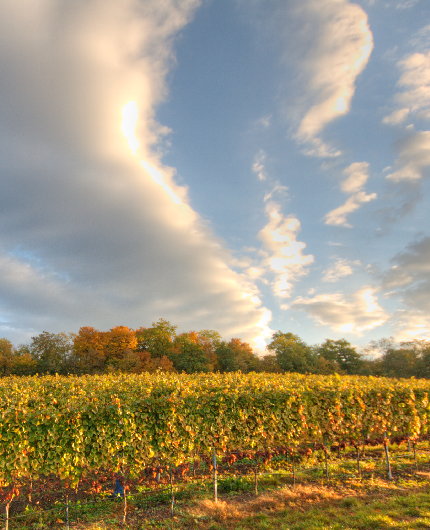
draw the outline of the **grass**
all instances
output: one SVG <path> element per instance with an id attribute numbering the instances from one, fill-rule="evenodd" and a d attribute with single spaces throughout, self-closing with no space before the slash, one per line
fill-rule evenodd
<path id="1" fill-rule="evenodd" d="M 430 508 L 429 477 L 424 477 L 406 487 L 400 484 L 395 486 L 380 481 L 367 491 L 353 490 L 335 486 L 300 485 L 294 488 L 284 487 L 272 492 L 265 493 L 256 498 L 224 500 L 218 503 L 211 501 L 201 501 L 187 511 L 188 519 L 185 517 L 171 528 L 232 529 L 286 529 L 291 530 L 326 529 L 359 529 L 430 528 Z"/>
<path id="2" fill-rule="evenodd" d="M 384 456 L 380 448 L 369 448 L 362 462 L 362 478 L 358 474 L 352 454 L 331 461 L 329 466 L 330 476 L 328 481 L 321 461 L 318 457 L 296 468 L 297 485 L 293 486 L 291 470 L 273 469 L 273 474 L 261 474 L 258 483 L 259 495 L 255 495 L 254 475 L 243 476 L 237 473 L 219 476 L 219 503 L 212 500 L 212 485 L 210 479 L 189 480 L 175 486 L 174 517 L 171 516 L 171 496 L 168 488 L 155 492 L 142 485 L 128 499 L 127 526 L 122 525 L 123 499 L 112 500 L 105 495 L 70 503 L 70 527 L 78 530 L 151 529 L 233 530 L 262 529 L 290 530 L 334 529 L 417 529 L 430 528 L 430 453 L 421 452 L 418 459 L 418 472 L 410 455 L 402 447 L 392 451 L 394 481 L 385 480 Z M 51 506 L 42 508 L 34 504 L 15 514 L 10 523 L 10 529 L 65 528 L 65 505 L 61 502 L 53 502 Z"/>

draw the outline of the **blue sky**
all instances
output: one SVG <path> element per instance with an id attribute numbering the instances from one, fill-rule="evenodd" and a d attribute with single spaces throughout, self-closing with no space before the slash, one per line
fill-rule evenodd
<path id="1" fill-rule="evenodd" d="M 77 331 L 83 324 L 105 329 L 118 325 L 141 327 L 164 316 L 182 330 L 216 329 L 226 338 L 241 336 L 261 352 L 274 330 L 297 332 L 308 344 L 342 336 L 361 347 L 381 337 L 430 339 L 430 248 L 429 215 L 430 135 L 430 3 L 426 0 L 141 0 L 68 2 L 64 0 L 0 1 L 0 219 L 0 334 L 19 344 L 40 331 Z"/>

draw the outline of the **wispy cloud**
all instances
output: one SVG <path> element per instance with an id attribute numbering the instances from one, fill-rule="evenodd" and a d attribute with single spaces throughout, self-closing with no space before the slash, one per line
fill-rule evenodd
<path id="1" fill-rule="evenodd" d="M 300 222 L 295 216 L 286 216 L 282 213 L 280 205 L 275 202 L 268 202 L 266 205 L 266 213 L 268 217 L 268 222 L 264 228 L 259 232 L 259 237 L 262 242 L 265 256 L 263 262 L 264 268 L 273 276 L 272 287 L 274 293 L 277 297 L 284 298 L 290 297 L 295 283 L 308 272 L 308 268 L 314 261 L 314 256 L 304 253 L 307 244 L 296 240 L 301 227 Z"/>
<path id="2" fill-rule="evenodd" d="M 413 7 L 418 4 L 421 0 L 396 0 L 395 4 L 394 2 L 394 7 L 399 10 L 404 10 L 409 9 Z M 387 7 L 391 7 L 391 3 L 387 3 Z"/>
<path id="3" fill-rule="evenodd" d="M 413 242 L 391 260 L 392 266 L 383 276 L 381 287 L 386 291 L 385 295 L 390 298 L 398 299 L 401 304 L 401 309 L 397 311 L 392 320 L 395 335 L 398 340 L 406 340 L 414 338 L 430 338 L 430 237 L 425 237 Z"/>
<path id="4" fill-rule="evenodd" d="M 414 340 L 430 340 L 430 318 L 428 314 L 419 311 L 415 311 L 400 311 L 394 315 L 392 320 L 393 332 L 393 338 L 398 342 Z"/>
<path id="5" fill-rule="evenodd" d="M 348 215 L 359 209 L 364 204 L 377 198 L 376 193 L 367 194 L 363 189 L 369 177 L 369 164 L 366 162 L 356 162 L 344 169 L 343 173 L 346 177 L 342 182 L 340 187 L 343 192 L 351 194 L 343 205 L 327 213 L 324 219 L 327 225 L 353 227 L 348 221 Z"/>
<path id="6" fill-rule="evenodd" d="M 426 120 L 430 120 L 430 49 L 422 53 L 415 53 L 411 54 L 399 61 L 398 66 L 401 73 L 398 85 L 401 90 L 397 94 L 394 99 L 397 107 L 394 111 L 383 119 L 383 123 L 397 125 L 406 121 L 407 118 L 416 118 Z"/>
<path id="7" fill-rule="evenodd" d="M 388 174 L 386 178 L 393 181 L 417 181 L 423 178 L 427 170 L 430 166 L 430 131 L 420 131 L 412 134 L 398 143 L 398 155 L 393 172 Z"/>
<path id="8" fill-rule="evenodd" d="M 422 310 L 430 314 L 430 237 L 425 237 L 412 243 L 403 251 L 398 254 L 391 260 L 393 265 L 385 274 L 383 280 L 383 288 L 392 292 L 396 292 L 402 296 L 403 300 L 409 307 Z"/>
<path id="9" fill-rule="evenodd" d="M 359 265 L 359 262 L 355 261 L 352 262 L 348 260 L 341 258 L 336 258 L 333 264 L 324 271 L 322 279 L 324 282 L 328 282 L 333 283 L 338 281 L 338 280 L 352 275 L 354 271 L 354 266 Z"/>
<path id="10" fill-rule="evenodd" d="M 358 335 L 382 325 L 387 321 L 388 315 L 379 304 L 377 298 L 377 291 L 371 287 L 363 287 L 348 297 L 342 293 L 320 294 L 308 298 L 300 297 L 294 300 L 292 307 L 305 311 L 318 323 L 324 326 L 328 326 L 333 330 L 340 333 L 349 333 Z"/>
<path id="11" fill-rule="evenodd" d="M 265 166 L 266 158 L 267 156 L 264 150 L 260 149 L 256 155 L 255 156 L 254 161 L 252 166 L 252 170 L 260 181 L 264 181 L 267 180 L 267 176 Z"/>
<path id="12" fill-rule="evenodd" d="M 309 153 L 319 156 L 335 156 L 341 153 L 323 142 L 319 136 L 325 127 L 334 120 L 348 113 L 355 90 L 356 79 L 366 66 L 373 48 L 373 39 L 365 11 L 358 5 L 345 0 L 307 0 L 300 3 L 295 12 L 303 23 L 302 37 L 306 45 L 300 60 L 303 82 L 302 108 L 304 113 L 300 120 L 296 134 L 299 141 L 310 145 Z"/>

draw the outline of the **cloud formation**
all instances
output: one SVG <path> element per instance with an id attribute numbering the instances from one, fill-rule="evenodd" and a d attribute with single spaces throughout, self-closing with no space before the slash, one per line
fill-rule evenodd
<path id="1" fill-rule="evenodd" d="M 337 282 L 338 280 L 352 275 L 354 271 L 353 267 L 360 263 L 356 261 L 352 262 L 342 258 L 336 258 L 333 264 L 325 270 L 323 274 L 322 281 L 332 283 Z"/>
<path id="2" fill-rule="evenodd" d="M 265 167 L 265 164 L 267 156 L 265 152 L 265 151 L 260 149 L 256 155 L 255 156 L 254 161 L 252 166 L 252 170 L 256 175 L 258 179 L 258 180 L 263 181 L 267 180 L 267 175 Z"/>
<path id="3" fill-rule="evenodd" d="M 412 53 L 397 63 L 401 73 L 398 85 L 401 90 L 395 97 L 395 103 L 399 107 L 383 119 L 383 123 L 396 125 L 405 122 L 407 118 L 412 117 L 424 120 L 430 120 L 430 49 L 422 53 Z"/>
<path id="4" fill-rule="evenodd" d="M 430 314 L 430 237 L 425 237 L 411 244 L 402 252 L 398 254 L 391 260 L 393 264 L 390 270 L 384 275 L 382 287 L 387 290 L 394 291 L 402 295 L 404 301 L 409 307 L 421 310 Z"/>
<path id="5" fill-rule="evenodd" d="M 65 0 L 34 0 L 24 9 L 13 0 L 5 0 L 0 7 L 0 32 L 6 45 L 0 48 L 0 89 L 5 103 L 0 109 L 0 227 L 0 294 L 0 323 L 17 332 L 76 329 L 83 324 L 104 328 L 119 324 L 142 326 L 163 315 L 185 329 L 214 327 L 226 336 L 237 335 L 262 345 L 262 338 L 269 336 L 270 313 L 263 306 L 254 285 L 229 267 L 230 257 L 188 202 L 186 188 L 176 185 L 174 169 L 163 166 L 157 149 L 167 129 L 156 122 L 155 109 L 167 96 L 166 76 L 174 61 L 172 47 L 175 36 L 189 22 L 200 2 L 196 0 L 175 1 L 95 0 L 71 3 Z"/>
<path id="6" fill-rule="evenodd" d="M 377 198 L 376 193 L 367 194 L 363 189 L 369 177 L 368 173 L 370 165 L 366 162 L 356 162 L 344 169 L 343 173 L 346 177 L 341 184 L 341 190 L 345 193 L 351 194 L 343 205 L 327 213 L 324 219 L 326 225 L 341 226 L 351 228 L 352 226 L 347 220 L 348 215 L 359 209 L 364 204 Z"/>
<path id="7" fill-rule="evenodd" d="M 303 51 L 300 61 L 302 81 L 302 113 L 296 134 L 299 141 L 310 145 L 309 153 L 318 156 L 336 156 L 340 153 L 327 145 L 320 139 L 320 134 L 329 123 L 349 112 L 357 78 L 366 66 L 373 48 L 373 39 L 365 11 L 358 5 L 345 0 L 307 0 L 300 3 L 296 10 L 299 23 L 307 22 L 302 27 Z"/>
<path id="8" fill-rule="evenodd" d="M 430 165 L 430 131 L 420 131 L 412 134 L 400 141 L 398 145 L 398 155 L 393 172 L 388 174 L 386 178 L 393 181 L 420 181 L 426 174 Z"/>
<path id="9" fill-rule="evenodd" d="M 391 260 L 393 266 L 383 275 L 382 287 L 386 292 L 386 296 L 398 298 L 403 306 L 394 317 L 396 337 L 400 340 L 406 340 L 410 338 L 426 338 L 430 336 L 430 237 L 424 237 L 412 243 L 403 251 L 398 254 Z"/>
<path id="10" fill-rule="evenodd" d="M 341 293 L 319 294 L 306 298 L 301 296 L 293 301 L 292 307 L 306 311 L 319 325 L 328 326 L 333 330 L 340 333 L 349 333 L 358 335 L 382 325 L 387 321 L 388 315 L 379 304 L 377 298 L 377 290 L 371 287 L 363 287 L 348 297 Z"/>
<path id="11" fill-rule="evenodd" d="M 314 261 L 314 256 L 310 254 L 304 254 L 306 244 L 297 240 L 297 237 L 301 227 L 300 221 L 292 215 L 288 216 L 283 215 L 280 205 L 275 202 L 271 201 L 266 204 L 266 213 L 269 221 L 259 233 L 259 239 L 262 241 L 264 252 L 263 266 L 274 279 L 271 283 L 274 294 L 280 298 L 287 298 L 291 296 L 293 285 L 302 277 L 307 274 L 308 268 Z"/>

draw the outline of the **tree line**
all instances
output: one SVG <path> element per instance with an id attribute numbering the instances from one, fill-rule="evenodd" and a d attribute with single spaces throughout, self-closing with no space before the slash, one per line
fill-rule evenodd
<path id="1" fill-rule="evenodd" d="M 419 377 L 430 378 L 430 341 L 418 340 L 397 344 L 391 339 L 384 339 L 370 344 L 367 351 L 377 351 L 381 354 L 373 360 L 359 351 L 345 339 L 327 339 L 321 344 L 309 345 L 294 333 L 276 331 L 267 347 L 267 354 L 261 357 L 257 355 L 249 344 L 238 338 L 224 341 L 216 330 L 206 330 L 177 333 L 177 327 L 163 318 L 149 326 L 133 329 L 120 325 L 107 331 L 101 331 L 89 326 L 81 327 L 78 333 L 52 333 L 45 331 L 31 338 L 29 343 L 15 347 L 8 339 L 0 338 L 0 376 L 44 374 L 98 374 L 116 372 L 134 373 L 164 371 L 193 373 L 200 372 L 267 372 L 278 373 L 289 372 L 323 374 L 371 375 L 393 377 Z"/>

